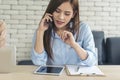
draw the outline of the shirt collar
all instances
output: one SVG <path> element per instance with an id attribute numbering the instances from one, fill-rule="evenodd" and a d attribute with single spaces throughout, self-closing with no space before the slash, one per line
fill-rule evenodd
<path id="1" fill-rule="evenodd" d="M 57 38 L 60 39 L 60 35 L 59 37 L 58 35 L 52 28 L 52 36 L 53 38 Z"/>

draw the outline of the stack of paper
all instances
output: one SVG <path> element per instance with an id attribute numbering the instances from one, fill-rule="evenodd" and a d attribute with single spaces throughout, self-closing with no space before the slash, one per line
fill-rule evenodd
<path id="1" fill-rule="evenodd" d="M 104 73 L 96 66 L 92 66 L 90 67 L 86 66 L 82 66 L 70 65 L 66 65 L 66 67 L 68 75 L 80 75 L 84 76 L 82 75 L 87 76 L 104 76 Z"/>

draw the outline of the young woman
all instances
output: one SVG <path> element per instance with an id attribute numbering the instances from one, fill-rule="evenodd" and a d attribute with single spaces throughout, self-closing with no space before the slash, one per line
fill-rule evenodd
<path id="1" fill-rule="evenodd" d="M 92 33 L 89 26 L 86 24 L 79 21 L 79 9 L 78 0 L 50 0 L 50 2 L 45 13 L 44 14 L 39 24 L 39 26 L 34 35 L 33 40 L 33 45 L 31 55 L 32 53 L 32 60 L 35 65 L 47 65 L 45 64 L 52 65 L 64 65 L 68 64 L 85 65 L 90 66 L 95 65 L 97 58 L 96 59 L 95 47 Z"/>

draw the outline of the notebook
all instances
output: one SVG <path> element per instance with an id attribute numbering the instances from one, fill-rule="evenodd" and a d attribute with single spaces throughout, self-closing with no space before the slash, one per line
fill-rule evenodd
<path id="1" fill-rule="evenodd" d="M 16 64 L 16 51 L 15 47 L 9 47 L 11 46 L 8 47 L 4 47 L 0 48 L 0 73 L 7 73 L 12 72 Z"/>
<path id="2" fill-rule="evenodd" d="M 87 76 L 104 76 L 105 74 L 96 66 L 90 66 L 92 67 L 84 66 L 70 65 L 66 65 L 67 73 L 69 75 L 74 75 Z"/>

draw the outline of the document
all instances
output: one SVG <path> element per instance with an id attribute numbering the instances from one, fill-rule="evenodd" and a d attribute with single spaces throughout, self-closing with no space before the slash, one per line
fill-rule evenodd
<path id="1" fill-rule="evenodd" d="M 66 65 L 67 74 L 70 75 L 75 75 L 88 76 L 104 76 L 104 73 L 96 66 L 90 66 L 92 67 L 84 66 L 70 65 Z"/>

